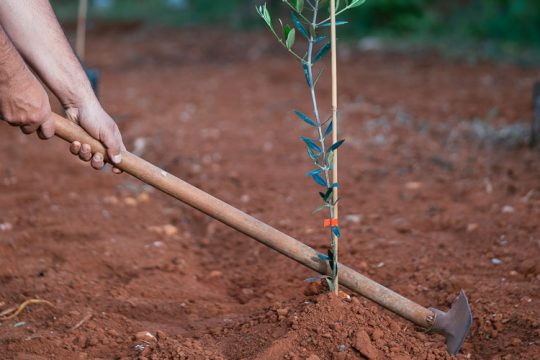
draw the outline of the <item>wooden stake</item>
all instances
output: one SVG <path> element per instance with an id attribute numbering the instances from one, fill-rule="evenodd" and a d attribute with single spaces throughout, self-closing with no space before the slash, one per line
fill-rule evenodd
<path id="1" fill-rule="evenodd" d="M 332 144 L 336 143 L 338 141 L 337 132 L 338 134 L 337 103 L 337 52 L 336 29 L 336 15 L 335 0 L 330 0 L 331 32 L 331 69 L 332 91 L 332 124 L 333 128 L 332 135 Z M 333 174 L 332 172 L 333 183 L 338 183 L 338 151 L 334 149 L 333 166 Z M 333 199 L 334 203 L 333 208 L 333 213 L 334 219 L 338 219 L 338 206 L 337 202 L 338 198 L 338 189 L 337 187 L 333 189 Z M 333 240 L 335 245 L 334 250 L 336 264 L 338 261 L 339 238 L 332 233 Z M 338 274 L 336 274 L 334 282 L 334 290 L 335 294 L 338 294 L 339 286 Z"/>
<path id="2" fill-rule="evenodd" d="M 75 45 L 77 55 L 80 61 L 84 63 L 85 53 L 86 27 L 87 12 L 88 8 L 88 4 L 87 0 L 79 0 L 79 4 L 77 24 L 76 37 L 76 47 Z"/>

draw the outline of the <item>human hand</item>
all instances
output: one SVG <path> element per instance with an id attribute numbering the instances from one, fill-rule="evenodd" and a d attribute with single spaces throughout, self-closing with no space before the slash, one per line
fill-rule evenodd
<path id="1" fill-rule="evenodd" d="M 24 134 L 30 134 L 36 131 L 39 137 L 43 139 L 51 138 L 54 134 L 54 123 L 51 117 L 51 110 L 48 96 L 45 90 L 41 84 L 31 72 L 26 68 L 20 68 L 14 73 L 10 74 L 9 78 L 4 81 L 0 82 L 0 118 L 13 126 L 19 126 Z"/>
<path id="2" fill-rule="evenodd" d="M 101 106 L 98 101 L 94 98 L 82 105 L 66 107 L 66 114 L 69 119 L 77 123 L 90 135 L 101 142 L 107 150 L 107 156 L 110 160 L 113 166 L 113 170 L 116 174 L 123 172 L 114 165 L 121 163 L 121 151 L 125 149 L 119 129 L 115 122 L 105 111 Z M 70 149 L 71 153 L 78 156 L 82 161 L 90 161 L 92 167 L 96 169 L 103 168 L 105 161 L 105 155 L 99 152 L 93 153 L 89 144 L 81 144 L 78 140 L 71 144 Z"/>

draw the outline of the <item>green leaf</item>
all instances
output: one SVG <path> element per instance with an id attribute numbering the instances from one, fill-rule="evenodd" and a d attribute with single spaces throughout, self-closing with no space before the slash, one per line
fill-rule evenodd
<path id="1" fill-rule="evenodd" d="M 313 174 L 312 177 L 315 182 L 320 185 L 323 186 L 327 187 L 327 183 L 326 182 L 321 176 L 317 174 Z"/>
<path id="2" fill-rule="evenodd" d="M 348 8 L 352 8 L 357 7 L 365 3 L 366 0 L 352 0 L 350 4 L 349 3 Z"/>
<path id="3" fill-rule="evenodd" d="M 321 276 L 316 276 L 314 277 L 310 277 L 305 279 L 304 281 L 308 282 L 312 282 L 320 280 L 323 277 Z"/>
<path id="4" fill-rule="evenodd" d="M 320 154 L 321 152 L 321 150 L 319 146 L 312 140 L 308 138 L 302 136 L 301 139 L 305 142 L 308 147 L 314 151 L 315 151 Z"/>
<path id="5" fill-rule="evenodd" d="M 301 13 L 303 11 L 304 5 L 304 0 L 292 0 L 292 4 L 294 8 L 295 8 L 298 13 Z"/>
<path id="6" fill-rule="evenodd" d="M 283 38 L 286 39 L 287 39 L 291 30 L 291 29 L 290 25 L 286 24 L 283 27 Z M 280 22 L 281 24 L 281 19 Z"/>
<path id="7" fill-rule="evenodd" d="M 345 140 L 344 139 L 337 141 L 337 142 L 330 146 L 330 148 L 328 148 L 327 152 L 331 152 L 335 150 L 341 146 Z"/>
<path id="8" fill-rule="evenodd" d="M 311 159 L 317 163 L 318 156 L 308 147 L 307 150 L 309 155 Z"/>
<path id="9" fill-rule="evenodd" d="M 318 73 L 316 77 L 314 83 L 314 87 L 317 84 L 321 76 L 324 71 L 324 68 L 322 68 Z"/>
<path id="10" fill-rule="evenodd" d="M 327 207 L 329 206 L 326 204 L 324 204 L 316 208 L 313 212 L 314 213 L 316 213 L 322 210 Z"/>
<path id="11" fill-rule="evenodd" d="M 332 187 L 329 187 L 326 192 L 326 193 L 319 192 L 320 195 L 325 202 L 327 202 L 331 195 L 332 195 L 333 189 Z"/>
<path id="12" fill-rule="evenodd" d="M 299 111 L 295 111 L 296 114 L 304 121 L 310 125 L 316 127 L 317 125 L 310 119 L 304 114 L 303 113 Z"/>
<path id="13" fill-rule="evenodd" d="M 294 13 L 295 12 L 291 12 L 291 16 L 295 25 L 301 33 L 306 39 L 309 39 L 309 36 L 305 28 Z"/>
<path id="14" fill-rule="evenodd" d="M 274 29 L 272 23 L 270 14 L 267 8 L 266 3 L 264 3 L 264 4 L 256 8 L 257 13 L 258 13 L 272 30 L 273 31 Z"/>
<path id="15" fill-rule="evenodd" d="M 306 176 L 312 176 L 312 175 L 321 173 L 324 170 L 320 169 L 316 169 L 316 170 L 311 171 L 306 174 Z"/>
<path id="16" fill-rule="evenodd" d="M 296 33 L 295 29 L 290 29 L 286 38 L 286 42 L 285 42 L 287 49 L 289 49 L 290 50 L 293 46 L 295 42 L 295 33 Z"/>
<path id="17" fill-rule="evenodd" d="M 326 261 L 330 260 L 330 258 L 326 255 L 319 253 L 317 255 L 319 259 Z"/>
<path id="18" fill-rule="evenodd" d="M 333 126 L 333 122 L 330 121 L 328 126 L 323 136 L 325 138 L 332 132 Z"/>
<path id="19" fill-rule="evenodd" d="M 316 44 L 327 38 L 327 36 L 323 35 L 324 36 L 320 36 L 314 39 L 314 44 Z"/>
<path id="20" fill-rule="evenodd" d="M 335 291 L 334 290 L 334 286 L 332 282 L 329 278 L 325 278 L 326 281 L 328 285 L 331 292 Z"/>
<path id="21" fill-rule="evenodd" d="M 327 157 L 327 166 L 330 166 L 333 162 L 334 152 L 331 152 Z"/>
<path id="22" fill-rule="evenodd" d="M 309 72 L 309 68 L 307 64 L 307 63 L 304 62 L 303 65 L 304 73 L 307 83 L 310 88 L 312 87 L 312 80 Z"/>
<path id="23" fill-rule="evenodd" d="M 347 21 L 336 21 L 336 26 L 344 25 L 348 23 Z M 317 26 L 319 27 L 329 27 L 331 26 L 331 22 L 326 22 L 328 23 L 324 23 L 320 25 Z"/>
<path id="24" fill-rule="evenodd" d="M 314 58 L 313 64 L 314 63 L 315 63 L 325 56 L 331 48 L 331 44 L 329 43 L 328 43 L 322 47 L 317 53 Z"/>

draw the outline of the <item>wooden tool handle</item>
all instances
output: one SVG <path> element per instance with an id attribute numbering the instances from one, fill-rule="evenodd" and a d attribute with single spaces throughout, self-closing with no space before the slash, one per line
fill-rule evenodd
<path id="1" fill-rule="evenodd" d="M 318 254 L 314 249 L 218 199 L 127 151 L 122 151 L 122 162 L 115 166 L 127 173 L 193 207 L 264 244 L 315 271 L 326 275 L 328 268 L 327 262 L 319 259 Z M 423 307 L 364 276 L 345 265 L 339 264 L 340 281 L 343 285 L 422 327 L 430 328 L 435 314 L 430 310 Z M 53 114 L 57 136 L 69 142 L 77 141 L 91 145 L 92 153 L 99 152 L 106 154 L 104 146 L 88 134 L 76 124 L 58 115 Z"/>

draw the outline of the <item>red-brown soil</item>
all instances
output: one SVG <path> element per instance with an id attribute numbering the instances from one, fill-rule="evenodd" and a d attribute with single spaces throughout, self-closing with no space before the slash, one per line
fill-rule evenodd
<path id="1" fill-rule="evenodd" d="M 67 145 L 59 140 L 43 142 L 2 124 L 0 136 L 0 312 L 33 297 L 47 300 L 55 305 L 31 304 L 13 320 L 0 322 L 0 359 L 353 359 L 365 357 L 383 359 L 449 359 L 441 336 L 431 335 L 359 296 L 346 301 L 329 297 L 319 285 L 303 282 L 312 272 L 273 251 L 127 176 L 94 171 L 68 154 Z M 478 125 L 502 127 L 529 120 L 532 86 L 540 71 L 499 64 L 450 61 L 428 53 L 403 54 L 358 52 L 343 46 L 340 64 L 340 134 L 347 140 L 340 153 L 342 241 L 341 261 L 421 304 L 447 309 L 461 288 L 468 293 L 475 321 L 458 358 L 487 359 L 532 359 L 540 357 L 540 152 L 479 134 Z M 120 124 L 127 146 L 157 165 L 323 252 L 329 241 L 321 226 L 323 216 L 310 214 L 317 204 L 316 185 L 303 175 L 310 170 L 303 144 L 297 139 L 310 130 L 292 114 L 292 109 L 310 110 L 301 68 L 264 34 L 247 35 L 207 30 L 165 30 L 137 28 L 121 31 L 98 29 L 89 34 L 88 63 L 101 70 L 101 100 Z M 323 107 L 328 105 L 327 77 L 319 92 Z"/>

